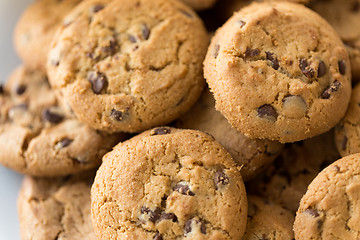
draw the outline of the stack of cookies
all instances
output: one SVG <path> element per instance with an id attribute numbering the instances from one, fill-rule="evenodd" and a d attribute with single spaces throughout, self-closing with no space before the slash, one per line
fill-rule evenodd
<path id="1" fill-rule="evenodd" d="M 0 156 L 0 164 L 26 175 L 18 199 L 21 239 L 151 239 L 155 240 L 178 239 L 279 239 L 360 239 L 360 153 L 360 86 L 356 84 L 360 74 L 360 32 L 356 24 L 360 17 L 360 4 L 358 0 L 343 4 L 340 0 L 324 1 L 265 0 L 261 1 L 210 0 L 38 0 L 25 11 L 15 30 L 15 48 L 23 61 L 0 90 L 0 142 L 3 147 Z"/>

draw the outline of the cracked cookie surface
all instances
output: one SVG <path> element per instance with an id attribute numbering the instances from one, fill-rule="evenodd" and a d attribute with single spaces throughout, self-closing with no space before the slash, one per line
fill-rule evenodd
<path id="1" fill-rule="evenodd" d="M 313 10 L 317 12 L 329 22 L 334 28 L 344 42 L 349 54 L 353 79 L 354 83 L 360 81 L 360 24 L 359 26 L 360 18 L 360 0 L 349 0 L 345 1 L 341 0 L 330 0 L 326 1 L 316 0 L 312 0 L 310 6 Z"/>
<path id="2" fill-rule="evenodd" d="M 283 148 L 283 145 L 275 141 L 255 139 L 250 139 L 239 132 L 229 124 L 226 118 L 219 112 L 215 108 L 215 101 L 211 93 L 207 90 L 205 90 L 197 103 L 186 114 L 176 121 L 176 126 L 180 128 L 186 128 L 199 130 L 211 134 L 232 156 L 236 164 L 241 167 L 241 174 L 244 181 L 246 181 L 254 177 L 273 161 L 280 153 Z"/>
<path id="3" fill-rule="evenodd" d="M 345 157 L 346 156 L 360 152 L 360 84 L 357 84 L 353 89 L 351 98 L 349 106 L 344 118 L 340 122 L 335 129 L 335 140 L 337 148 L 341 156 Z"/>
<path id="4" fill-rule="evenodd" d="M 296 210 L 298 209 L 301 198 L 305 193 L 308 186 L 311 182 L 322 169 L 340 158 L 334 140 L 334 132 L 330 130 L 330 132 L 299 142 L 291 144 L 287 144 L 285 148 L 278 158 L 262 173 L 260 173 L 257 177 L 246 184 L 247 192 L 253 194 L 257 194 L 279 205 L 295 214 Z"/>
<path id="5" fill-rule="evenodd" d="M 28 7 L 22 15 L 15 28 L 14 37 L 15 48 L 19 56 L 24 62 L 26 66 L 32 69 L 37 69 L 45 72 L 46 68 L 47 56 L 49 52 L 51 43 L 55 34 L 57 27 L 59 27 L 64 16 L 82 0 L 38 0 Z"/>
<path id="6" fill-rule="evenodd" d="M 0 163 L 7 167 L 22 173 L 37 176 L 57 176 L 70 174 L 97 167 L 101 162 L 102 156 L 121 140 L 125 138 L 125 134 L 106 134 L 92 129 L 76 120 L 74 116 L 66 113 L 57 101 L 54 93 L 51 89 L 46 76 L 39 71 L 32 71 L 24 67 L 20 67 L 13 72 L 0 95 Z"/>
<path id="7" fill-rule="evenodd" d="M 181 2 L 170 0 L 144 0 L 128 1 L 91 0 L 82 3 L 64 19 L 64 23 L 54 41 L 49 56 L 47 68 L 51 85 L 57 91 L 57 97 L 68 102 L 78 119 L 96 129 L 112 132 L 122 131 L 129 132 L 138 132 L 155 126 L 169 123 L 187 110 L 199 97 L 204 84 L 202 73 L 202 62 L 206 52 L 207 44 L 207 33 L 201 21 L 192 10 Z"/>
<path id="8" fill-rule="evenodd" d="M 294 221 L 294 215 L 287 210 L 277 205 L 272 203 L 267 200 L 254 195 L 248 195 L 248 219 L 247 223 L 246 232 L 242 239 L 243 240 L 294 240 L 294 233 L 292 229 Z"/>
<path id="9" fill-rule="evenodd" d="M 360 239 L 360 199 L 359 195 L 360 187 L 360 154 L 355 154 L 343 158 L 335 162 L 319 173 L 309 186 L 307 191 L 301 200 L 299 208 L 296 215 L 294 226 L 295 236 L 297 240 L 308 239 L 314 240 L 319 239 L 347 239 L 351 240 Z"/>
<path id="10" fill-rule="evenodd" d="M 231 125 L 246 135 L 253 138 L 265 138 L 282 142 L 292 142 L 302 140 L 328 131 L 343 117 L 350 99 L 351 87 L 351 69 L 347 52 L 343 44 L 335 32 L 328 23 L 314 12 L 301 5 L 283 2 L 269 2 L 267 3 L 254 3 L 242 9 L 231 18 L 217 32 L 213 38 L 204 63 L 204 71 L 205 77 L 216 100 L 216 107 L 229 121 Z"/>
<path id="11" fill-rule="evenodd" d="M 95 232 L 100 239 L 204 239 L 240 239 L 244 233 L 246 224 L 247 204 L 245 189 L 239 170 L 235 165 L 229 153 L 209 135 L 195 130 L 184 130 L 165 127 L 160 127 L 145 132 L 129 140 L 118 145 L 103 158 L 103 163 L 98 171 L 91 191 L 92 205 L 92 217 Z"/>
<path id="12" fill-rule="evenodd" d="M 91 221 L 90 193 L 91 185 L 95 174 L 92 172 L 81 173 L 81 175 L 61 178 L 36 178 L 28 176 L 25 177 L 18 197 L 18 213 L 20 225 L 20 234 L 22 240 L 34 239 L 38 240 L 79 239 L 96 240 Z"/>

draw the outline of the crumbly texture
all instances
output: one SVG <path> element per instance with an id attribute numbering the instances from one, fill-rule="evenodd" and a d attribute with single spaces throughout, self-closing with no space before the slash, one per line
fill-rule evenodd
<path id="1" fill-rule="evenodd" d="M 295 236 L 297 240 L 334 239 L 345 239 L 354 240 L 360 238 L 360 214 L 359 216 L 360 200 L 359 194 L 360 188 L 360 154 L 355 154 L 343 158 L 335 162 L 322 171 L 310 184 L 306 193 L 301 200 L 299 209 L 298 209 L 294 225 Z"/>
<path id="2" fill-rule="evenodd" d="M 191 107 L 200 95 L 204 84 L 202 72 L 202 63 L 207 47 L 207 33 L 201 21 L 192 10 L 181 2 L 170 0 L 138 0 L 134 1 L 120 0 L 116 1 L 102 0 L 91 0 L 82 3 L 66 17 L 62 26 L 52 45 L 48 62 L 48 73 L 52 87 L 56 90 L 58 97 L 68 102 L 78 119 L 94 128 L 110 132 L 124 131 L 129 132 L 136 132 L 171 122 Z"/>
<path id="3" fill-rule="evenodd" d="M 251 138 L 265 138 L 282 142 L 293 142 L 316 136 L 329 130 L 338 123 L 345 113 L 351 95 L 351 69 L 347 51 L 336 33 L 327 22 L 318 15 L 302 5 L 284 2 L 269 2 L 265 3 L 254 3 L 235 14 L 216 33 L 209 48 L 204 64 L 204 71 L 205 77 L 216 99 L 216 107 L 228 119 L 232 126 Z"/>
<path id="4" fill-rule="evenodd" d="M 311 182 L 322 169 L 340 158 L 334 142 L 334 133 L 332 131 L 325 134 L 300 142 L 286 145 L 285 149 L 272 165 L 265 170 L 265 172 L 246 184 L 247 192 L 260 195 L 290 211 L 294 214 L 298 208 L 301 197 L 305 194 L 308 186 Z"/>
<path id="5" fill-rule="evenodd" d="M 102 156 L 121 140 L 125 138 L 124 134 L 111 135 L 96 131 L 77 121 L 73 115 L 66 114 L 57 101 L 54 92 L 52 91 L 45 75 L 38 71 L 33 71 L 24 67 L 20 67 L 14 71 L 0 95 L 0 107 L 1 111 L 0 124 L 0 163 L 7 167 L 22 173 L 37 176 L 58 176 L 70 174 L 97 167 L 101 162 Z"/>
<path id="6" fill-rule="evenodd" d="M 42 178 L 35 178 L 28 176 L 25 177 L 18 197 L 18 212 L 20 227 L 21 240 L 29 240 L 33 239 L 40 240 L 52 240 L 79 239 L 96 240 L 91 221 L 91 213 L 90 190 L 92 181 L 95 174 L 87 172 L 81 175 L 63 178 L 46 179 Z"/>
<path id="7" fill-rule="evenodd" d="M 113 151 L 105 155 L 103 163 L 97 173 L 91 192 L 92 204 L 92 216 L 95 233 L 99 239 L 202 239 L 206 240 L 235 239 L 241 239 L 244 233 L 246 225 L 247 203 L 244 185 L 239 171 L 235 165 L 229 153 L 209 135 L 196 130 L 183 130 L 165 127 L 160 127 L 145 132 L 115 147 Z"/>
<path id="8" fill-rule="evenodd" d="M 357 84 L 353 89 L 349 107 L 345 116 L 337 126 L 335 129 L 335 140 L 337 148 L 341 156 L 343 157 L 360 152 L 360 92 L 360 84 Z"/>
<path id="9" fill-rule="evenodd" d="M 294 239 L 294 233 L 292 229 L 294 220 L 294 215 L 287 210 L 277 205 L 272 203 L 265 199 L 263 199 L 254 195 L 250 195 L 248 198 L 248 218 L 246 232 L 242 240 L 290 240 Z"/>
<path id="10" fill-rule="evenodd" d="M 244 181 L 251 179 L 268 166 L 280 153 L 284 146 L 278 142 L 265 140 L 250 139 L 239 132 L 231 126 L 223 115 L 215 109 L 215 101 L 211 93 L 207 89 L 202 95 L 197 103 L 193 106 L 191 110 L 182 117 L 176 122 L 176 126 L 182 128 L 194 129 L 209 133 L 230 153 L 238 166 L 241 166 L 241 173 Z"/>
<path id="11" fill-rule="evenodd" d="M 360 81 L 360 24 L 359 26 L 360 18 L 360 0 L 349 0 L 345 1 L 341 0 L 329 0 L 325 1 L 317 0 L 312 0 L 310 7 L 317 12 L 323 17 L 331 24 L 345 44 L 349 54 L 351 65 L 353 79 L 354 83 Z"/>
<path id="12" fill-rule="evenodd" d="M 183 2 L 188 5 L 195 10 L 200 11 L 198 10 L 203 10 L 211 7 L 215 4 L 216 0 L 180 0 Z"/>
<path id="13" fill-rule="evenodd" d="M 32 69 L 37 69 L 44 72 L 46 71 L 46 64 L 51 42 L 55 34 L 56 30 L 59 26 L 64 16 L 82 0 L 37 0 L 26 9 L 17 23 L 14 33 L 14 42 L 15 48 L 18 54 L 23 61 L 25 65 Z"/>

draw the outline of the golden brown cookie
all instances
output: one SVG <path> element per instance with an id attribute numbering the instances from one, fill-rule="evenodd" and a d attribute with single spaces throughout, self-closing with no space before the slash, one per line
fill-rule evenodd
<path id="1" fill-rule="evenodd" d="M 351 95 L 351 68 L 347 52 L 339 37 L 327 22 L 314 12 L 299 4 L 283 2 L 265 2 L 263 3 L 254 3 L 242 9 L 231 18 L 217 32 L 213 38 L 204 63 L 204 71 L 205 77 L 216 100 L 216 107 L 228 119 L 232 126 L 251 138 L 265 138 L 282 142 L 293 142 L 316 136 L 329 130 L 338 123 L 345 113 Z"/>
<path id="2" fill-rule="evenodd" d="M 196 130 L 184 130 L 165 127 L 160 127 L 145 132 L 117 146 L 103 158 L 103 163 L 97 173 L 91 192 L 92 204 L 92 216 L 95 233 L 99 239 L 180 239 L 184 238 L 189 239 L 219 240 L 224 239 L 240 239 L 244 233 L 246 224 L 247 203 L 245 190 L 241 176 L 229 153 L 209 135 Z"/>
<path id="3" fill-rule="evenodd" d="M 316 178 L 311 183 L 308 188 L 306 193 L 301 200 L 299 209 L 298 209 L 294 225 L 295 236 L 297 240 L 310 239 L 316 240 L 325 239 L 360 239 L 360 195 L 360 154 L 355 154 L 343 158 L 335 162 L 320 172 Z"/>
<path id="4" fill-rule="evenodd" d="M 25 176 L 18 198 L 18 214 L 19 218 L 21 239 L 24 240 L 34 239 L 39 240 L 62 239 L 77 239 L 96 240 L 91 221 L 90 192 L 91 184 L 94 177 L 94 173 L 87 172 L 77 176 L 61 178 L 36 178 Z"/>
<path id="5" fill-rule="evenodd" d="M 207 33 L 201 21 L 191 9 L 180 2 L 171 0 L 139 0 L 135 1 L 119 0 L 115 1 L 103 0 L 89 0 L 81 4 L 65 18 L 65 22 L 55 38 L 49 55 L 48 68 L 50 83 L 57 93 L 59 98 L 66 100 L 79 120 L 86 123 L 93 128 L 110 132 L 124 131 L 129 132 L 138 132 L 154 126 L 165 124 L 174 120 L 187 110 L 198 99 L 203 87 L 202 63 L 207 47 Z"/>
<path id="6" fill-rule="evenodd" d="M 19 172 L 35 176 L 58 176 L 70 174 L 94 168 L 100 165 L 102 156 L 121 140 L 125 139 L 125 134 L 106 134 L 102 132 L 94 130 L 76 120 L 74 116 L 65 112 L 56 99 L 54 92 L 51 90 L 46 75 L 39 71 L 33 71 L 24 67 L 20 67 L 14 71 L 6 84 L 1 95 L 0 100 L 1 117 L 0 118 L 0 163 L 7 167 Z"/>
<path id="7" fill-rule="evenodd" d="M 215 4 L 216 0 L 180 0 L 183 2 L 188 5 L 195 10 L 203 10 L 211 7 Z"/>
<path id="8" fill-rule="evenodd" d="M 26 66 L 32 69 L 38 69 L 45 73 L 46 69 L 47 56 L 50 49 L 50 45 L 57 29 L 61 24 L 64 16 L 82 0 L 37 0 L 27 8 L 19 20 L 14 32 L 14 43 L 16 51 Z"/>
<path id="9" fill-rule="evenodd" d="M 203 92 L 203 93 L 198 102 L 184 116 L 177 120 L 176 126 L 182 128 L 194 129 L 209 133 L 229 152 L 238 166 L 241 166 L 241 170 L 242 178 L 246 181 L 254 177 L 273 161 L 280 153 L 284 146 L 278 142 L 267 140 L 250 139 L 239 132 L 231 126 L 223 115 L 215 109 L 215 101 L 211 93 L 207 90 Z"/>

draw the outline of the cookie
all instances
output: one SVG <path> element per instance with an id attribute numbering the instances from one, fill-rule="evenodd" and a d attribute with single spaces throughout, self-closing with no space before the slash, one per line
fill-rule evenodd
<path id="1" fill-rule="evenodd" d="M 238 166 L 241 166 L 241 170 L 242 178 L 246 181 L 254 177 L 278 156 L 283 148 L 283 145 L 278 142 L 264 140 L 250 139 L 239 132 L 231 126 L 223 115 L 215 109 L 215 101 L 211 93 L 207 89 L 202 95 L 197 103 L 193 106 L 191 110 L 182 117 L 176 122 L 176 126 L 182 128 L 194 129 L 209 133 L 229 152 Z"/>
<path id="2" fill-rule="evenodd" d="M 294 215 L 287 210 L 282 208 L 281 207 L 266 200 L 251 194 L 248 198 L 248 218 L 246 230 L 243 240 L 257 240 L 261 239 L 272 240 L 289 240 L 294 239 L 294 233 L 292 229 L 294 220 Z"/>
<path id="3" fill-rule="evenodd" d="M 96 235 L 102 239 L 205 239 L 240 239 L 244 233 L 246 224 L 247 203 L 245 190 L 241 176 L 229 153 L 209 135 L 195 130 L 183 130 L 166 127 L 159 127 L 145 132 L 115 147 L 113 151 L 105 155 L 103 163 L 98 171 L 91 191 L 93 224 Z"/>
<path id="4" fill-rule="evenodd" d="M 359 134 L 360 126 L 360 84 L 357 84 L 353 89 L 349 107 L 344 117 L 335 129 L 335 140 L 337 148 L 341 156 L 343 157 L 360 152 L 360 138 Z"/>
<path id="5" fill-rule="evenodd" d="M 302 5 L 284 2 L 254 3 L 244 8 L 230 18 L 216 33 L 209 48 L 204 64 L 204 71 L 205 77 L 216 99 L 216 107 L 229 121 L 231 125 L 247 136 L 253 138 L 264 138 L 284 142 L 293 142 L 316 136 L 329 130 L 337 124 L 344 115 L 350 99 L 351 89 L 351 69 L 347 52 L 343 44 L 335 32 L 327 22 L 315 13 Z"/>
<path id="6" fill-rule="evenodd" d="M 20 234 L 22 240 L 34 239 L 38 240 L 61 239 L 81 239 L 96 240 L 91 221 L 90 192 L 91 185 L 94 175 L 93 173 L 85 173 L 81 175 L 63 178 L 46 179 L 44 178 L 35 178 L 28 176 L 25 177 L 18 197 L 18 212 L 20 227 Z"/>
<path id="7" fill-rule="evenodd" d="M 360 180 L 360 154 L 355 154 L 343 158 L 335 162 L 323 170 L 319 174 L 310 184 L 306 193 L 301 200 L 299 209 L 297 210 L 294 226 L 295 236 L 297 240 L 308 239 L 359 239 L 360 235 L 360 225 L 359 212 L 360 204 L 359 200 Z"/>
<path id="8" fill-rule="evenodd" d="M 120 0 L 116 1 L 102 0 L 91 0 L 82 3 L 65 18 L 65 22 L 54 41 L 49 55 L 48 70 L 51 86 L 56 90 L 58 98 L 66 100 L 79 120 L 86 123 L 93 128 L 110 132 L 124 131 L 129 132 L 138 132 L 154 126 L 165 124 L 174 120 L 191 107 L 200 95 L 203 88 L 202 62 L 207 48 L 207 33 L 201 21 L 191 9 L 180 2 L 169 0 L 142 0 L 134 1 Z"/>
<path id="9" fill-rule="evenodd" d="M 360 20 L 360 1 L 358 0 L 345 1 L 339 0 L 331 0 L 327 1 L 313 0 L 311 3 L 310 7 L 317 12 L 329 22 L 339 35 L 344 42 L 349 54 L 353 79 L 353 81 L 358 82 L 360 78 L 360 28 L 359 24 Z"/>
<path id="10" fill-rule="evenodd" d="M 38 0 L 31 4 L 23 13 L 16 26 L 14 33 L 14 43 L 16 51 L 25 64 L 27 66 L 32 69 L 37 69 L 44 72 L 46 71 L 46 64 L 51 42 L 57 29 L 61 23 L 64 16 L 82 0 Z"/>
<path id="11" fill-rule="evenodd" d="M 333 131 L 329 132 L 307 140 L 292 144 L 287 144 L 284 150 L 271 166 L 267 168 L 264 172 L 254 179 L 246 184 L 247 192 L 254 194 L 258 194 L 271 201 L 290 211 L 294 214 L 298 208 L 301 197 L 305 194 L 308 186 L 311 182 L 322 169 L 335 161 L 340 157 L 334 142 L 334 135 Z"/>
<path id="12" fill-rule="evenodd" d="M 51 90 L 46 76 L 39 71 L 33 71 L 23 67 L 18 67 L 14 72 L 5 86 L 0 101 L 1 114 L 0 123 L 0 163 L 7 167 L 22 173 L 37 176 L 56 176 L 65 175 L 78 172 L 97 167 L 101 162 L 102 156 L 121 140 L 125 138 L 124 134 L 116 134 L 111 135 L 96 131 L 81 123 L 72 115 L 67 115 L 57 101 L 54 92 Z"/>
<path id="13" fill-rule="evenodd" d="M 215 4 L 216 0 L 180 0 L 183 2 L 188 5 L 195 10 L 198 10 L 196 11 L 207 9 L 211 7 Z"/>

